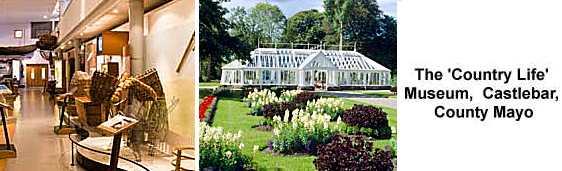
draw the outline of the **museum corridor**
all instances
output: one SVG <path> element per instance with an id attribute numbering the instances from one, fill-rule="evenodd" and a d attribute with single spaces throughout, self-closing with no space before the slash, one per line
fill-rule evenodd
<path id="1" fill-rule="evenodd" d="M 0 0 L 0 92 L 0 107 L 14 109 L 5 114 L 7 121 L 0 134 L 0 171 L 9 171 L 128 170 L 133 171 L 196 170 L 196 109 L 197 103 L 196 90 L 198 59 L 197 22 L 197 0 L 126 0 L 122 1 L 104 0 Z"/>
<path id="2" fill-rule="evenodd" d="M 41 89 L 35 88 L 29 89 L 20 89 L 20 96 L 15 99 L 14 106 L 14 115 L 16 116 L 15 127 L 15 131 L 11 132 L 12 138 L 12 143 L 16 144 L 17 154 L 17 158 L 7 159 L 6 171 L 25 171 L 29 170 L 58 171 L 68 171 L 81 170 L 78 165 L 71 166 L 70 143 L 67 135 L 59 135 L 53 134 L 53 126 L 58 123 L 57 110 L 52 99 L 50 100 L 48 95 L 41 92 Z"/>

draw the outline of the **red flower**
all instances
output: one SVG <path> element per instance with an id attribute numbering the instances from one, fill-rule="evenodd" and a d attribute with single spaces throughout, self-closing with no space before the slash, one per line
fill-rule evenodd
<path id="1" fill-rule="evenodd" d="M 204 120 L 206 112 L 207 111 L 209 107 L 213 102 L 216 97 L 214 96 L 206 96 L 202 101 L 199 106 L 199 118 L 201 121 Z"/>

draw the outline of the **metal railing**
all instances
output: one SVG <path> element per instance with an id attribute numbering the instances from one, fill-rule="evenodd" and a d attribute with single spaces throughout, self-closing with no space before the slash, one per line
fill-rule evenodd
<path id="1" fill-rule="evenodd" d="M 102 154 L 110 156 L 111 154 L 111 153 L 98 150 L 95 149 L 90 147 L 85 146 L 81 144 L 71 136 L 72 134 L 68 134 L 68 136 L 71 142 L 71 156 L 72 158 L 71 163 L 72 161 L 71 166 L 74 166 L 75 157 L 74 156 L 74 145 L 78 145 L 77 146 L 87 150 Z M 141 164 L 130 159 L 119 156 L 119 158 L 134 164 L 135 165 L 145 170 L 146 171 L 150 171 L 147 167 Z M 77 135 L 78 134 L 73 134 L 75 135 Z"/>

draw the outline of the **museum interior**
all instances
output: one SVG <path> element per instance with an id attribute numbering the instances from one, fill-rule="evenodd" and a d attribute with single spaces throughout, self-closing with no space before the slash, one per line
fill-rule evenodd
<path id="1" fill-rule="evenodd" d="M 2 122 L 0 145 L 0 170 L 15 171 L 34 170 L 51 171 L 83 170 L 195 170 L 195 140 L 196 70 L 198 66 L 197 45 L 197 3 L 193 0 L 0 0 L 0 111 Z"/>

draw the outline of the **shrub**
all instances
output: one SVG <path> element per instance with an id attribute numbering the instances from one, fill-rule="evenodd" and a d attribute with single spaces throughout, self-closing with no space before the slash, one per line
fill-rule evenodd
<path id="1" fill-rule="evenodd" d="M 343 117 L 343 121 L 349 125 L 375 129 L 378 128 L 388 126 L 387 113 L 382 110 L 382 108 L 378 108 L 373 106 L 358 105 L 354 105 L 351 109 L 344 111 Z"/>
<path id="2" fill-rule="evenodd" d="M 303 108 L 309 100 L 310 101 L 314 100 L 319 99 L 319 95 L 318 97 L 315 93 L 309 92 L 302 92 L 298 94 L 294 97 L 293 102 L 297 104 L 301 104 Z"/>
<path id="3" fill-rule="evenodd" d="M 355 105 L 351 108 L 343 112 L 343 121 L 349 126 L 346 130 L 347 133 L 352 134 L 359 134 L 371 136 L 378 139 L 387 139 L 391 138 L 392 134 L 392 130 L 388 124 L 387 113 L 382 110 L 382 108 L 378 108 L 373 106 Z"/>
<path id="4" fill-rule="evenodd" d="M 296 103 L 292 102 L 282 102 L 280 103 L 270 104 L 263 106 L 262 111 L 263 116 L 267 119 L 271 119 L 275 116 L 284 116 L 286 110 L 287 111 L 292 111 L 298 108 L 298 106 Z M 291 119 L 293 117 L 289 115 L 289 119 Z"/>
<path id="5" fill-rule="evenodd" d="M 330 143 L 320 146 L 318 152 L 318 158 L 314 160 L 314 162 L 316 169 L 321 171 L 328 170 L 358 170 L 381 171 L 391 171 L 395 168 L 392 162 L 392 156 L 390 152 L 378 149 L 373 152 L 373 147 L 372 143 L 367 141 L 365 136 L 355 136 L 335 135 L 332 139 Z"/>
<path id="6" fill-rule="evenodd" d="M 247 90 L 233 89 L 221 86 L 216 88 L 215 88 L 212 93 L 212 95 L 223 98 L 234 98 L 241 99 L 245 97 L 248 92 Z"/>
<path id="7" fill-rule="evenodd" d="M 298 153 L 306 153 L 315 155 L 317 152 L 317 147 L 318 145 L 327 143 L 334 134 L 340 130 L 339 123 L 331 127 L 329 123 L 330 119 L 330 115 L 312 114 L 308 113 L 304 110 L 295 109 L 292 114 L 293 118 L 289 119 L 289 111 L 285 112 L 282 120 L 280 116 L 274 116 L 274 128 L 273 132 L 274 134 L 271 143 L 271 147 L 273 151 L 287 154 Z"/>
<path id="8" fill-rule="evenodd" d="M 398 93 L 397 92 L 397 87 L 396 86 L 392 86 L 390 89 L 390 92 L 394 94 Z"/>
<path id="9" fill-rule="evenodd" d="M 323 113 L 327 114 L 331 116 L 331 120 L 336 120 L 342 114 L 344 109 L 344 105 L 343 101 L 340 100 L 335 98 L 320 98 L 317 100 L 308 101 L 306 107 L 306 111 L 310 113 L 315 113 L 313 112 L 319 113 Z"/>
<path id="10" fill-rule="evenodd" d="M 208 126 L 205 122 L 202 122 L 200 129 L 200 138 L 199 153 L 200 157 L 199 164 L 200 168 L 209 168 L 227 171 L 236 170 L 242 170 L 246 169 L 251 168 L 251 158 L 241 153 L 241 149 L 245 147 L 238 141 L 241 136 L 241 131 L 236 134 L 228 133 L 223 132 L 223 128 L 216 128 Z"/>

